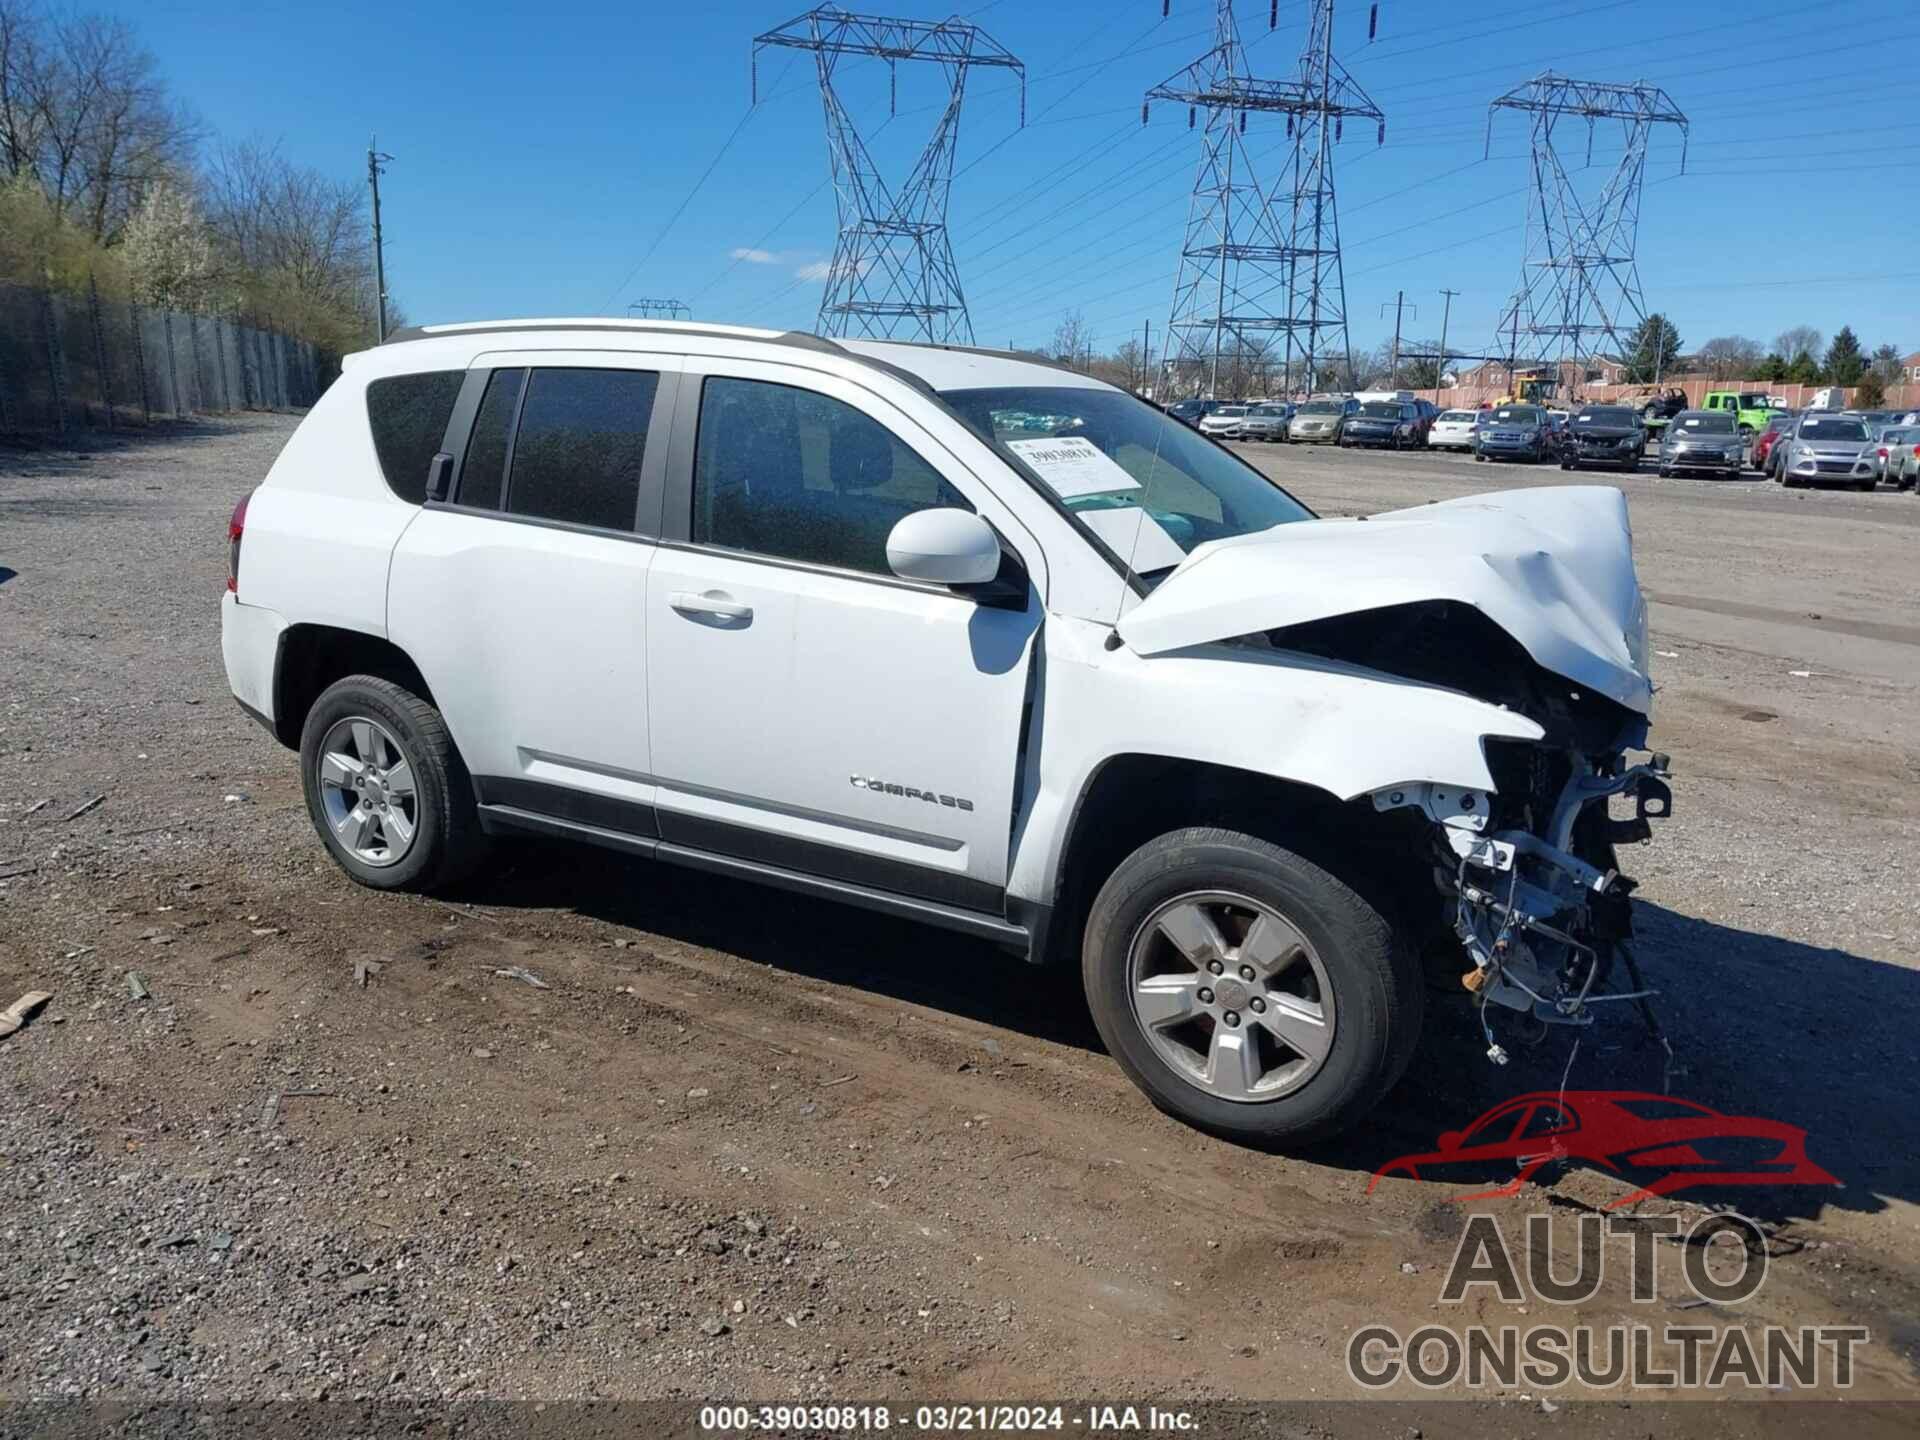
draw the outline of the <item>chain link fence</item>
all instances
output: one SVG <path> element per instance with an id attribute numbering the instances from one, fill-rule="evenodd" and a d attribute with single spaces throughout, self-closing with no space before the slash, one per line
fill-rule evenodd
<path id="1" fill-rule="evenodd" d="M 324 384 L 322 356 L 310 342 L 222 318 L 147 306 L 107 296 L 96 287 L 74 293 L 0 284 L 0 434 L 63 433 L 73 428 L 124 428 L 200 413 L 304 407 L 313 403 Z"/>

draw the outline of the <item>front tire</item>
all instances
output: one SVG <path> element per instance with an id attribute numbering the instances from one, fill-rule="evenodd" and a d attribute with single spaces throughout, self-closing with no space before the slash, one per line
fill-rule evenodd
<path id="1" fill-rule="evenodd" d="M 1110 1053 L 1156 1106 L 1180 1120 L 1228 1138 L 1260 1144 L 1302 1145 L 1331 1135 L 1357 1122 L 1400 1077 L 1417 1039 L 1425 997 L 1418 970 L 1381 912 L 1338 877 L 1297 853 L 1248 834 L 1197 827 L 1159 836 L 1118 865 L 1092 904 L 1083 943 L 1082 972 L 1090 1010 Z"/>
<path id="2" fill-rule="evenodd" d="M 374 889 L 428 892 L 445 888 L 470 871 L 485 854 L 486 842 L 479 825 L 472 782 L 437 709 L 394 681 L 356 674 L 330 685 L 316 700 L 304 723 L 300 752 L 303 783 L 310 819 L 336 863 L 355 881 Z"/>

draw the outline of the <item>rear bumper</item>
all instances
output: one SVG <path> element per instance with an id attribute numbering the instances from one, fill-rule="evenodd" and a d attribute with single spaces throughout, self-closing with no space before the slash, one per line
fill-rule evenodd
<path id="1" fill-rule="evenodd" d="M 274 719 L 274 687 L 281 642 L 289 625 L 277 612 L 240 603 L 232 592 L 226 592 L 221 601 L 221 642 L 223 659 L 231 691 L 242 706 L 271 727 Z"/>

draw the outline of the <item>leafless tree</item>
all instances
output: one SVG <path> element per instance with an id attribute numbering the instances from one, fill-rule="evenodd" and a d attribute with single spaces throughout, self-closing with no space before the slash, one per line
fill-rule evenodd
<path id="1" fill-rule="evenodd" d="M 1757 375 L 1765 360 L 1765 351 L 1759 342 L 1743 336 L 1720 336 L 1707 340 L 1694 355 L 1694 361 L 1711 378 L 1718 381 L 1736 379 Z"/>
<path id="2" fill-rule="evenodd" d="M 1806 325 L 1797 325 L 1783 330 L 1774 338 L 1773 351 L 1790 364 L 1802 352 L 1817 360 L 1824 352 L 1825 337 L 1819 329 Z"/>
<path id="3" fill-rule="evenodd" d="M 371 315 L 373 285 L 364 189 L 357 182 L 337 180 L 289 162 L 276 148 L 250 143 L 221 149 L 210 163 L 203 184 L 203 207 L 215 241 L 221 273 L 235 307 L 266 318 L 294 319 L 296 313 L 325 311 Z"/>
<path id="4" fill-rule="evenodd" d="M 1064 314 L 1046 351 L 1054 359 L 1073 364 L 1083 363 L 1091 338 L 1086 328 L 1083 312 L 1077 309 Z"/>
<path id="5" fill-rule="evenodd" d="M 96 243 L 114 241 L 151 184 L 186 173 L 199 133 L 197 124 L 170 97 L 157 74 L 155 61 L 122 21 L 92 14 L 59 19 L 24 0 L 0 0 L 0 162 L 10 177 L 30 177 L 39 183 L 58 217 L 76 222 Z"/>

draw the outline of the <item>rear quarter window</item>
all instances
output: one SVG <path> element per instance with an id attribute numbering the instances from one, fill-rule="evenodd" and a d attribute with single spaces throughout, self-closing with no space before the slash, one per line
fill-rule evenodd
<path id="1" fill-rule="evenodd" d="M 466 372 L 453 369 L 384 377 L 368 382 L 366 402 L 372 438 L 385 482 L 396 497 L 414 504 L 423 504 L 429 463 L 441 447 L 451 413 Z"/>

